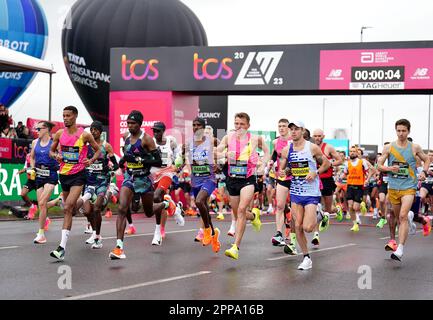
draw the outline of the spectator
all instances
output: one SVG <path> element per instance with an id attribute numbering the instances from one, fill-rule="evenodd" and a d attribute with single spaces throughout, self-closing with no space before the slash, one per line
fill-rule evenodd
<path id="1" fill-rule="evenodd" d="M 23 121 L 19 121 L 16 128 L 15 129 L 17 137 L 23 139 L 29 139 L 29 133 L 30 133 L 28 128 L 21 122 Z"/>
<path id="2" fill-rule="evenodd" d="M 12 123 L 12 119 L 9 115 L 9 112 L 5 105 L 0 102 L 0 130 L 2 131 L 7 128 L 9 128 Z"/>
<path id="3" fill-rule="evenodd" d="M 4 138 L 10 138 L 12 139 L 17 138 L 17 135 L 13 126 L 9 126 L 2 130 L 0 136 Z"/>

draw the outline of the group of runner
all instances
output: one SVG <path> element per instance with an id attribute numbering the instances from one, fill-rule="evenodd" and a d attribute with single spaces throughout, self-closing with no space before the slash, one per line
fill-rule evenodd
<path id="1" fill-rule="evenodd" d="M 306 270 L 313 268 L 305 234 L 314 232 L 312 244 L 316 246 L 320 243 L 319 232 L 328 230 L 331 214 L 335 214 L 338 222 L 345 218 L 353 221 L 351 232 L 359 232 L 360 216 L 366 211 L 368 202 L 373 209 L 373 218 L 381 216 L 377 225 L 380 229 L 389 221 L 391 239 L 384 249 L 392 251 L 391 259 L 401 260 L 409 231 L 415 221 L 423 224 L 424 234 L 430 233 L 431 222 L 422 209 L 433 192 L 433 151 L 427 156 L 418 145 L 409 141 L 410 123 L 405 118 L 396 122 L 397 140 L 384 146 L 383 152 L 373 164 L 362 157 L 362 150 L 355 145 L 350 148 L 348 159 L 331 145 L 324 142 L 324 132 L 319 129 L 314 130 L 311 138 L 303 122 L 281 119 L 278 123 L 279 137 L 273 141 L 272 155 L 263 138 L 249 132 L 250 116 L 243 112 L 235 114 L 234 129 L 218 141 L 203 118 L 194 118 L 192 125 L 192 138 L 180 146 L 172 136 L 165 136 L 166 125 L 160 121 L 153 125 L 153 138 L 141 129 L 143 114 L 139 111 L 132 111 L 127 118 L 128 131 L 124 137 L 123 155 L 118 163 L 109 143 L 101 139 L 102 124 L 96 121 L 91 124 L 90 133 L 76 126 L 77 108 L 70 106 L 63 109 L 64 129 L 57 131 L 51 140 L 50 133 L 52 126 L 49 122 L 40 122 L 38 126 L 39 138 L 32 142 L 31 167 L 35 169 L 38 203 L 40 210 L 40 228 L 34 243 L 45 243 L 44 229 L 46 222 L 47 203 L 59 178 L 63 192 L 64 220 L 60 245 L 50 256 L 63 261 L 73 217 L 79 208 L 88 218 L 94 232 L 87 242 L 95 249 L 101 248 L 101 212 L 114 191 L 109 187 L 113 171 L 122 170 L 124 178 L 119 194 L 119 204 L 116 224 L 117 238 L 115 246 L 108 256 L 112 259 L 125 259 L 124 236 L 128 220 L 129 227 L 126 233 L 134 233 L 130 212 L 137 211 L 140 201 L 146 217 L 155 216 L 156 224 L 152 245 L 161 245 L 164 237 L 167 214 L 172 215 L 180 226 L 184 225 L 183 210 L 179 197 L 179 190 L 184 190 L 187 208 L 195 207 L 200 217 L 200 228 L 195 240 L 219 253 L 221 231 L 212 222 L 209 205 L 212 199 L 218 203 L 219 220 L 225 218 L 221 213 L 226 198 L 232 211 L 232 221 L 228 234 L 234 237 L 234 243 L 225 252 L 226 256 L 237 260 L 248 220 L 256 232 L 261 230 L 260 216 L 265 192 L 268 199 L 268 212 L 275 210 L 276 232 L 271 241 L 274 246 L 284 247 L 283 252 L 296 256 L 298 245 L 304 257 L 297 269 Z M 173 189 L 176 195 L 176 202 L 168 195 Z M 419 188 L 419 201 L 414 201 Z M 398 245 L 395 235 L 398 224 Z"/>

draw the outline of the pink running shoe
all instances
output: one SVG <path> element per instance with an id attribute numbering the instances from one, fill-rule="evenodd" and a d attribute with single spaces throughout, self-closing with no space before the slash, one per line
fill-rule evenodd
<path id="1" fill-rule="evenodd" d="M 44 227 L 44 231 L 48 231 L 49 227 L 49 226 L 51 223 L 51 221 L 49 217 L 47 217 L 45 221 Z"/>

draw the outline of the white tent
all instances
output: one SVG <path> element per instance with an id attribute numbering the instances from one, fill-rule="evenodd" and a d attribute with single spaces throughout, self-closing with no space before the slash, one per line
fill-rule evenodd
<path id="1" fill-rule="evenodd" d="M 51 114 L 52 92 L 52 76 L 55 72 L 53 67 L 50 63 L 25 54 L 20 52 L 16 51 L 0 46 L 0 72 L 41 72 L 49 74 L 50 78 L 49 85 L 49 120 L 51 120 Z"/>

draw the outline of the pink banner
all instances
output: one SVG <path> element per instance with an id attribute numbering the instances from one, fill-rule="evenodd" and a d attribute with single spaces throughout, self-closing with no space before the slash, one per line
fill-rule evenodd
<path id="1" fill-rule="evenodd" d="M 433 89 L 433 48 L 426 48 L 424 49 L 382 49 L 378 50 L 374 49 L 354 50 L 322 50 L 320 54 L 320 90 L 391 90 L 414 89 Z"/>

